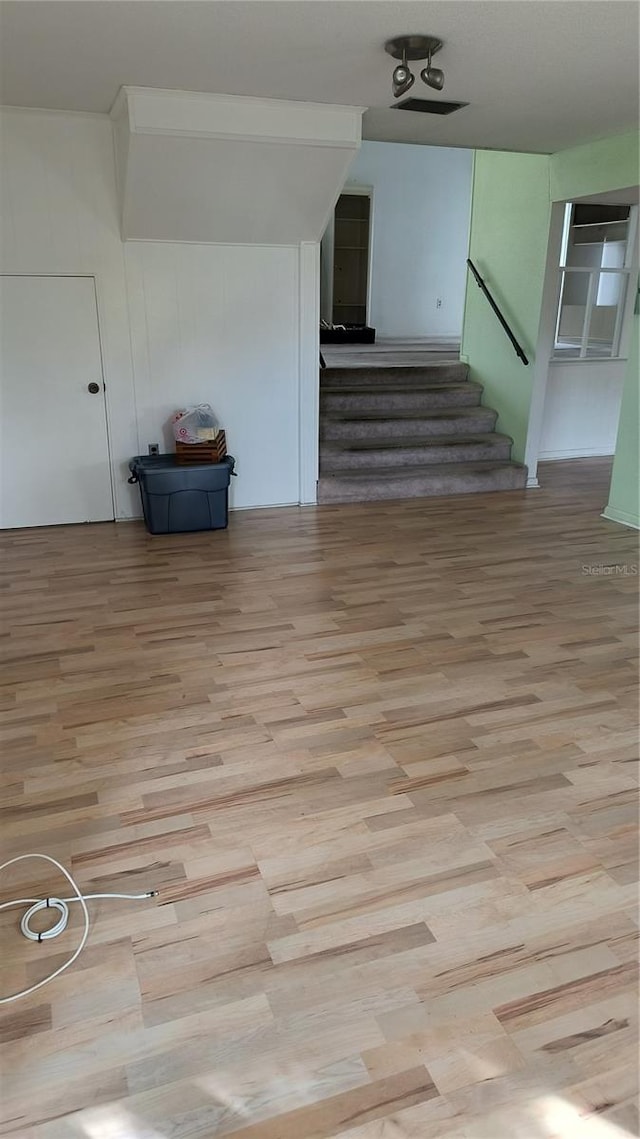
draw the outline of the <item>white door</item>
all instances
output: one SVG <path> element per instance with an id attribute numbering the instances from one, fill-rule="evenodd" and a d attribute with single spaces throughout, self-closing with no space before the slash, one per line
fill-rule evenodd
<path id="1" fill-rule="evenodd" d="M 1 340 L 0 348 L 0 528 L 23 527 L 110 520 L 114 518 L 106 424 L 104 386 L 101 362 L 94 279 L 87 277 L 5 276 L 0 279 Z"/>

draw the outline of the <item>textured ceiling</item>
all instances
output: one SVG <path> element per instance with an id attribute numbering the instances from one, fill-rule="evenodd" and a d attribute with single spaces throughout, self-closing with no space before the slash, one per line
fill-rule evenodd
<path id="1" fill-rule="evenodd" d="M 473 0 L 421 3 L 356 0 L 296 0 L 292 2 L 228 0 L 224 2 L 90 0 L 86 2 L 19 0 L 1 5 L 3 103 L 106 113 L 122 84 L 368 106 L 363 135 L 372 139 L 549 152 L 635 127 L 638 117 L 638 5 L 626 0 Z M 445 69 L 446 83 L 442 95 L 434 95 L 417 79 L 412 94 L 469 102 L 470 106 L 446 118 L 389 110 L 392 62 L 382 49 L 386 37 L 406 32 L 430 32 L 446 41 L 437 63 Z"/>

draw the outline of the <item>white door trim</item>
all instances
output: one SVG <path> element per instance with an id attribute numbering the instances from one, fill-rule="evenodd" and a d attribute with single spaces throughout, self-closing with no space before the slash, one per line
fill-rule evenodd
<path id="1" fill-rule="evenodd" d="M 98 344 L 103 387 L 103 406 L 104 410 L 109 476 L 113 514 L 114 522 L 117 518 L 117 500 L 114 465 L 112 456 L 111 433 L 110 396 L 110 387 L 106 384 L 105 373 L 105 364 L 103 342 L 103 335 L 100 312 L 98 282 L 95 275 L 90 275 L 93 282 L 98 338 Z"/>
<path id="2" fill-rule="evenodd" d="M 320 352 L 319 331 L 320 303 L 320 242 L 302 242 L 299 248 L 298 282 L 299 300 L 299 408 L 298 425 L 299 483 L 299 501 L 302 506 L 317 503 L 317 491 L 319 452 L 319 356 Z"/>
<path id="3" fill-rule="evenodd" d="M 560 280 L 560 253 L 563 235 L 565 202 L 554 202 L 551 206 L 546 264 L 537 341 L 534 360 L 527 436 L 524 461 L 528 469 L 527 487 L 538 487 L 537 470 L 542 433 L 545 401 L 549 369 L 555 337 Z"/>

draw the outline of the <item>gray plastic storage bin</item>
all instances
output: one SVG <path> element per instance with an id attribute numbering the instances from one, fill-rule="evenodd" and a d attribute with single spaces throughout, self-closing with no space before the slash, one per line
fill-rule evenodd
<path id="1" fill-rule="evenodd" d="M 129 483 L 139 483 L 145 523 L 149 532 L 153 534 L 195 531 L 226 528 L 228 523 L 228 489 L 235 462 L 234 457 L 228 456 L 219 464 L 178 465 L 174 454 L 137 456 L 128 463 L 132 474 Z"/>

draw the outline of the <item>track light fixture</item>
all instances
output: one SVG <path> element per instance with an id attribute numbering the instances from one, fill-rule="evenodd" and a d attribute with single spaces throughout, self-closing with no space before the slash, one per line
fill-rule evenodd
<path id="1" fill-rule="evenodd" d="M 394 37 L 385 43 L 385 51 L 394 58 L 401 61 L 394 69 L 392 77 L 393 96 L 396 98 L 406 93 L 414 83 L 414 77 L 408 65 L 407 60 L 426 60 L 427 65 L 419 74 L 424 83 L 433 89 L 440 91 L 444 85 L 444 72 L 440 69 L 431 67 L 431 58 L 442 46 L 442 41 L 433 36 L 413 35 Z"/>

